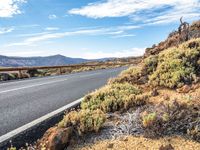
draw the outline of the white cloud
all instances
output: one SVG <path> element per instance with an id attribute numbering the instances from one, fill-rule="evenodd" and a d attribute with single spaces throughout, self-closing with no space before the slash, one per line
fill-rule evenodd
<path id="1" fill-rule="evenodd" d="M 134 48 L 127 50 L 123 50 L 112 52 L 105 52 L 101 51 L 95 52 L 85 52 L 80 56 L 78 57 L 90 59 L 105 58 L 114 57 L 119 58 L 133 56 L 142 56 L 144 54 L 145 48 Z"/>
<path id="2" fill-rule="evenodd" d="M 25 34 L 21 34 L 15 35 L 18 37 L 28 37 L 39 36 L 47 34 L 49 34 L 49 32 L 37 32 L 39 33 L 35 33 Z"/>
<path id="3" fill-rule="evenodd" d="M 19 5 L 26 2 L 26 0 L 0 0 L 0 18 L 9 17 L 13 17 L 13 15 L 20 14 L 22 13 L 19 7 Z"/>
<path id="4" fill-rule="evenodd" d="M 45 28 L 45 30 L 50 31 L 60 30 L 58 29 L 60 28 L 54 27 L 49 27 Z"/>
<path id="5" fill-rule="evenodd" d="M 15 29 L 12 27 L 10 28 L 0 28 L 0 35 L 3 34 L 9 33 L 13 31 Z"/>
<path id="6" fill-rule="evenodd" d="M 52 14 L 47 17 L 50 19 L 56 19 L 58 17 L 54 14 Z"/>
<path id="7" fill-rule="evenodd" d="M 30 36 L 30 34 L 27 35 L 31 37 L 29 37 L 25 39 L 25 40 L 21 42 L 13 43 L 5 45 L 6 47 L 15 46 L 29 45 L 34 45 L 34 43 L 35 43 L 52 39 L 56 39 L 65 37 L 70 36 L 85 35 L 90 36 L 105 35 L 110 36 L 114 36 L 123 34 L 124 35 L 126 30 L 127 31 L 132 30 L 134 28 L 140 28 L 137 26 L 132 26 L 126 25 L 128 26 L 120 26 L 107 28 L 103 28 L 87 29 L 73 31 L 67 32 L 49 33 L 43 33 L 45 32 L 33 34 L 33 36 Z"/>
<path id="8" fill-rule="evenodd" d="M 121 17 L 126 16 L 130 17 L 133 21 L 140 21 L 146 23 L 158 24 L 163 23 L 167 23 L 171 22 L 176 21 L 182 16 L 187 19 L 193 19 L 199 17 L 200 17 L 200 1 L 198 0 L 108 0 L 104 1 L 100 1 L 95 3 L 91 3 L 86 6 L 84 6 L 81 8 L 76 8 L 69 10 L 69 13 L 72 14 L 80 15 L 92 18 L 116 17 Z"/>
<path id="9" fill-rule="evenodd" d="M 122 34 L 120 35 L 112 36 L 112 38 L 120 38 L 129 37 L 133 37 L 137 35 L 134 34 Z"/>

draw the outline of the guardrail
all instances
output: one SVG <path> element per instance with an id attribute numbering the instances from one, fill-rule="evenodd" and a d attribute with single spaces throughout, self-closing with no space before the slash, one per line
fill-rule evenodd
<path id="1" fill-rule="evenodd" d="M 126 63 L 106 63 L 90 64 L 76 64 L 70 65 L 54 66 L 43 66 L 27 67 L 14 67 L 0 68 L 0 72 L 18 71 L 19 73 L 19 77 L 22 77 L 22 71 L 36 69 L 41 69 L 39 70 L 46 69 L 59 69 L 59 74 L 62 74 L 62 69 L 65 68 L 73 68 L 88 67 L 93 67 L 106 65 L 115 66 L 119 65 L 123 66 L 124 65 L 129 65 L 134 63 L 130 62 L 132 63 L 128 62 Z"/>

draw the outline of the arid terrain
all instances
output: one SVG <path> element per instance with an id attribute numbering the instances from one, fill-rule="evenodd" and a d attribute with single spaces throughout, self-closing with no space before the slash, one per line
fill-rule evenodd
<path id="1" fill-rule="evenodd" d="M 21 79 L 35 77 L 41 77 L 57 75 L 63 74 L 67 74 L 79 72 L 96 70 L 103 69 L 114 68 L 128 65 L 135 64 L 139 63 L 141 61 L 141 57 L 131 57 L 129 58 L 119 58 L 103 61 L 95 61 L 87 62 L 79 64 L 78 63 L 76 67 L 76 64 L 71 65 L 71 67 L 62 67 L 62 69 L 58 68 L 40 69 L 32 69 L 31 67 L 27 67 L 30 69 L 23 70 L 22 69 L 21 74 L 20 76 L 19 71 L 1 71 L 0 69 L 0 81 L 3 81 Z M 2 69 L 5 68 L 7 67 L 2 67 Z M 46 67 L 48 68 L 47 65 Z M 1 66 L 0 68 L 1 70 Z"/>
<path id="2" fill-rule="evenodd" d="M 127 150 L 141 150 L 145 149 L 160 150 L 196 150 L 200 148 L 200 21 L 197 21 L 190 25 L 182 23 L 178 30 L 170 34 L 166 40 L 151 48 L 147 48 L 142 61 L 138 64 L 124 71 L 116 78 L 112 79 L 103 87 L 85 96 L 81 104 L 80 109 L 68 112 L 58 124 L 47 131 L 41 139 L 36 142 L 33 146 L 29 146 L 24 149 L 51 150 L 76 149 L 87 150 L 93 149 L 94 150 L 114 149 Z"/>

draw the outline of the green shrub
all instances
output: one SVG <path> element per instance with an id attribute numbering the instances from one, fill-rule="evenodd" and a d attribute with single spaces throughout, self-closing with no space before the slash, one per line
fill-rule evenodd
<path id="1" fill-rule="evenodd" d="M 165 104 L 161 103 L 156 106 L 146 107 L 140 115 L 142 128 L 143 126 L 144 135 L 148 137 L 156 137 L 166 135 L 171 135 L 175 134 L 186 135 L 190 137 L 195 140 L 200 141 L 200 129 L 199 124 L 200 122 L 199 117 L 200 111 L 199 113 L 200 107 L 199 105 L 197 105 L 179 104 L 178 102 L 174 101 L 174 102 Z"/>
<path id="2" fill-rule="evenodd" d="M 150 56 L 144 60 L 144 66 L 147 72 L 147 74 L 149 74 L 153 73 L 156 69 L 158 62 L 158 56 L 157 55 L 154 55 Z"/>
<path id="3" fill-rule="evenodd" d="M 142 117 L 142 123 L 145 128 L 153 125 L 155 122 L 157 118 L 157 114 L 154 112 L 152 113 L 147 114 Z"/>
<path id="4" fill-rule="evenodd" d="M 158 55 L 158 61 L 156 69 L 149 77 L 150 83 L 154 86 L 162 86 L 172 88 L 180 87 L 184 85 L 185 84 L 189 84 L 193 81 L 195 80 L 197 74 L 199 74 L 199 67 L 198 63 L 200 56 L 200 47 L 190 47 L 192 41 L 191 41 L 181 45 L 181 46 L 168 49 L 162 52 Z M 195 42 L 200 43 L 200 39 L 196 40 L 195 41 Z M 152 71 L 152 69 L 149 70 Z"/>
<path id="5" fill-rule="evenodd" d="M 12 146 L 9 148 L 6 149 L 8 150 L 17 150 L 17 148 Z"/>
<path id="6" fill-rule="evenodd" d="M 88 109 L 92 110 L 99 109 L 103 110 L 105 112 L 112 112 L 116 111 L 120 109 L 125 109 L 133 103 L 134 103 L 135 95 L 141 94 L 141 91 L 136 87 L 131 84 L 127 83 L 122 84 L 116 83 L 114 84 L 110 84 L 90 94 L 86 96 L 81 104 L 81 108 L 84 109 Z"/>
<path id="7" fill-rule="evenodd" d="M 125 83 L 127 82 L 133 84 L 138 83 L 138 81 L 139 81 L 141 77 L 143 72 L 142 71 L 142 67 L 140 66 L 133 66 L 135 67 L 130 67 L 130 68 L 124 71 L 117 77 L 113 79 L 111 79 L 109 83 Z"/>
<path id="8" fill-rule="evenodd" d="M 106 116 L 102 111 L 98 109 L 93 111 L 86 109 L 88 110 L 73 111 L 65 115 L 63 119 L 58 125 L 58 127 L 62 128 L 71 127 L 71 126 L 75 128 L 74 129 L 78 131 L 79 135 L 80 135 L 87 132 L 93 131 L 98 132 L 101 127 L 106 120 Z"/>

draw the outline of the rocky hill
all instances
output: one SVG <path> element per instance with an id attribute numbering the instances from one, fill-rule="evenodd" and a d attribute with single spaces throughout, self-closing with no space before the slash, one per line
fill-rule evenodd
<path id="1" fill-rule="evenodd" d="M 200 20 L 194 22 L 190 25 L 186 22 L 182 22 L 182 18 L 181 20 L 181 23 L 178 29 L 169 34 L 168 38 L 164 41 L 163 41 L 156 45 L 156 44 L 151 47 L 152 48 L 147 48 L 145 52 L 144 57 L 148 57 L 148 56 L 157 54 L 166 49 L 170 47 L 177 46 L 182 43 L 191 39 L 197 38 L 200 37 Z"/>
<path id="2" fill-rule="evenodd" d="M 74 58 L 66 57 L 61 55 L 57 55 L 45 57 L 9 57 L 0 55 L 0 66 L 5 67 L 11 67 L 28 66 L 52 66 L 61 65 L 72 64 L 76 64 L 90 61 L 90 60 L 78 58 Z"/>
<path id="3" fill-rule="evenodd" d="M 71 111 L 65 114 L 62 120 L 53 127 L 46 131 L 45 135 L 33 146 L 40 150 L 44 149 L 57 150 L 69 149 L 78 150 L 96 150 L 111 149 L 116 150 L 121 149 L 134 150 L 138 149 L 169 150 L 194 150 L 199 149 L 200 145 L 200 33 L 200 20 L 190 25 L 181 21 L 181 24 L 177 31 L 173 32 L 165 41 L 153 46 L 152 48 L 147 49 L 143 59 L 139 64 L 131 67 L 123 72 L 117 77 L 109 81 L 107 85 L 85 96 L 81 104 L 80 109 Z"/>

